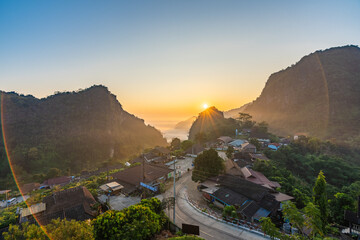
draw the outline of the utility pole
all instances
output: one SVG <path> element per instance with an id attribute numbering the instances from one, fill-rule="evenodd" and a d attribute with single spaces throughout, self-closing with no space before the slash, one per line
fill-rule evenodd
<path id="1" fill-rule="evenodd" d="M 176 174 L 175 161 L 176 159 L 173 160 L 174 164 L 173 162 L 174 170 L 174 181 L 173 185 L 174 189 L 174 201 L 173 216 L 173 222 L 175 226 L 175 211 L 176 203 L 175 205 L 176 201 L 176 193 L 175 184 L 176 180 L 175 178 Z"/>

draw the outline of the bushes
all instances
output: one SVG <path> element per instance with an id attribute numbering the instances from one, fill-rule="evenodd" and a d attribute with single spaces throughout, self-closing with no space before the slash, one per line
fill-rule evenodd
<path id="1" fill-rule="evenodd" d="M 139 204 L 131 206 L 120 211 L 108 211 L 102 215 L 101 215 L 92 221 L 92 225 L 94 228 L 94 233 L 95 239 L 99 239 L 103 240 L 110 239 L 147 239 L 161 230 L 165 222 L 164 214 L 162 210 L 161 203 L 158 199 L 153 198 L 151 199 L 144 199 Z"/>
<path id="2" fill-rule="evenodd" d="M 44 230 L 48 233 L 46 234 L 38 225 L 25 223 L 21 225 L 21 229 L 18 225 L 10 225 L 8 232 L 4 232 L 4 240 L 24 240 L 31 239 L 46 240 L 50 239 L 55 240 L 69 239 L 78 240 L 92 240 L 94 239 L 92 230 L 92 226 L 86 222 L 77 221 L 73 220 L 70 221 L 57 219 L 58 220 L 52 220 L 52 222 L 44 227 Z"/>

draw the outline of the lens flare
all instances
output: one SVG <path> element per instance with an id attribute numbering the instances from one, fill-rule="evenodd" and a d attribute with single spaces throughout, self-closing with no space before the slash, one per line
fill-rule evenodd
<path id="1" fill-rule="evenodd" d="M 6 140 L 5 127 L 5 120 L 4 116 L 5 112 L 5 98 L 4 94 L 0 91 L 0 109 L 1 129 L 6 157 L 8 162 L 14 179 L 17 187 L 27 207 L 29 208 L 32 215 L 42 230 L 46 235 L 49 239 L 52 239 L 44 227 L 36 217 L 33 213 L 31 208 L 29 204 L 25 201 L 24 194 L 19 184 L 19 182 L 16 175 L 14 170 L 14 166 L 12 163 L 7 142 Z"/>

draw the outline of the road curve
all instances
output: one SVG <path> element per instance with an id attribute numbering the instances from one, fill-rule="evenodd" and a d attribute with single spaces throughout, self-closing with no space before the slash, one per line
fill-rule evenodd
<path id="1" fill-rule="evenodd" d="M 215 220 L 195 210 L 185 199 L 186 187 L 188 181 L 191 181 L 191 171 L 182 177 L 176 184 L 176 208 L 175 221 L 176 225 L 181 227 L 182 223 L 192 224 L 199 226 L 200 230 L 200 237 L 209 240 L 237 240 L 241 239 L 248 240 L 255 240 L 266 239 L 261 236 L 229 225 Z M 164 194 L 167 197 L 173 196 L 173 190 L 171 189 Z M 173 210 L 171 209 L 170 211 L 166 211 L 167 214 L 172 221 L 173 217 Z"/>

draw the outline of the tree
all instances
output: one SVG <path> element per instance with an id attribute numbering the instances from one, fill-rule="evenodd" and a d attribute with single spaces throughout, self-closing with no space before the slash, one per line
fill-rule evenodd
<path id="1" fill-rule="evenodd" d="M 185 151 L 194 145 L 194 143 L 190 140 L 185 140 L 181 142 L 181 148 L 184 152 Z"/>
<path id="2" fill-rule="evenodd" d="M 156 233 L 159 232 L 165 222 L 165 218 L 163 217 L 162 206 L 161 202 L 156 199 L 151 199 L 149 200 L 144 200 L 139 204 L 131 206 L 120 211 L 108 211 L 98 217 L 92 221 L 92 225 L 94 228 L 95 239 L 129 239 L 127 240 L 136 239 L 148 239 Z"/>
<path id="3" fill-rule="evenodd" d="M 325 177 L 322 171 L 319 172 L 319 173 L 313 189 L 313 201 L 316 206 L 318 206 L 321 215 L 323 231 L 325 234 L 325 228 L 327 225 L 328 211 L 328 207 L 326 191 L 326 182 Z"/>
<path id="4" fill-rule="evenodd" d="M 301 234 L 302 234 L 302 230 L 304 226 L 304 219 L 305 221 L 303 214 L 296 208 L 295 204 L 289 201 L 283 205 L 283 210 L 284 218 L 289 220 L 290 223 L 298 229 Z"/>
<path id="5" fill-rule="evenodd" d="M 222 216 L 225 218 L 228 217 L 237 218 L 237 214 L 236 209 L 235 207 L 231 205 L 232 206 L 225 206 L 223 210 Z"/>
<path id="6" fill-rule="evenodd" d="M 92 227 L 89 223 L 82 221 L 77 221 L 73 220 L 69 221 L 65 219 L 62 220 L 58 219 L 53 219 L 49 225 L 44 226 L 43 230 L 38 226 L 34 224 L 25 223 L 21 225 L 21 229 L 16 225 L 11 225 L 8 232 L 4 234 L 5 240 L 12 240 L 33 239 L 46 240 L 50 239 L 55 240 L 69 239 L 78 240 L 94 240 Z"/>
<path id="7" fill-rule="evenodd" d="M 223 160 L 214 149 L 208 149 L 210 150 L 206 150 L 201 154 L 196 157 L 194 161 L 194 169 L 192 175 L 192 180 L 196 182 L 205 180 L 210 177 L 216 176 L 223 172 L 225 168 L 224 162 Z"/>
<path id="8" fill-rule="evenodd" d="M 60 176 L 61 172 L 61 170 L 57 168 L 51 168 L 48 172 L 46 176 L 47 180 L 48 179 Z"/>
<path id="9" fill-rule="evenodd" d="M 234 152 L 234 150 L 233 146 L 229 146 L 227 149 L 226 154 L 227 158 L 231 159 Z"/>
<path id="10" fill-rule="evenodd" d="M 198 132 L 197 134 L 196 132 L 195 138 L 195 142 L 198 143 L 205 143 L 208 139 L 208 138 L 206 134 L 207 133 L 202 132 Z"/>
<path id="11" fill-rule="evenodd" d="M 312 238 L 315 238 L 315 236 L 319 235 L 322 237 L 324 237 L 324 233 L 323 229 L 324 229 L 320 211 L 313 203 L 309 202 L 306 206 L 305 205 L 304 212 L 306 216 L 304 224 L 307 228 L 308 229 L 312 230 L 311 231 Z"/>
<path id="12" fill-rule="evenodd" d="M 255 138 L 250 138 L 249 141 L 249 143 L 253 144 L 256 148 L 258 150 L 262 148 L 262 146 L 260 142 Z"/>
<path id="13" fill-rule="evenodd" d="M 171 143 L 170 146 L 172 151 L 177 150 L 179 150 L 181 145 L 181 142 L 179 138 L 173 138 Z"/>
<path id="14" fill-rule="evenodd" d="M 275 225 L 271 220 L 269 217 L 262 217 L 260 220 L 261 228 L 264 233 L 270 236 L 270 239 L 275 239 L 280 237 L 280 233 L 278 229 Z"/>
<path id="15" fill-rule="evenodd" d="M 331 220 L 337 223 L 344 225 L 345 223 L 343 215 L 345 210 L 355 211 L 355 206 L 353 198 L 349 194 L 337 192 L 334 196 L 335 198 L 330 200 L 329 203 L 329 210 Z"/>
<path id="16" fill-rule="evenodd" d="M 240 127 L 240 128 L 244 129 L 245 128 L 252 128 L 255 124 L 254 120 L 253 122 L 252 120 L 252 116 L 249 114 L 240 112 L 239 115 L 239 117 L 237 119 L 239 123 Z"/>

